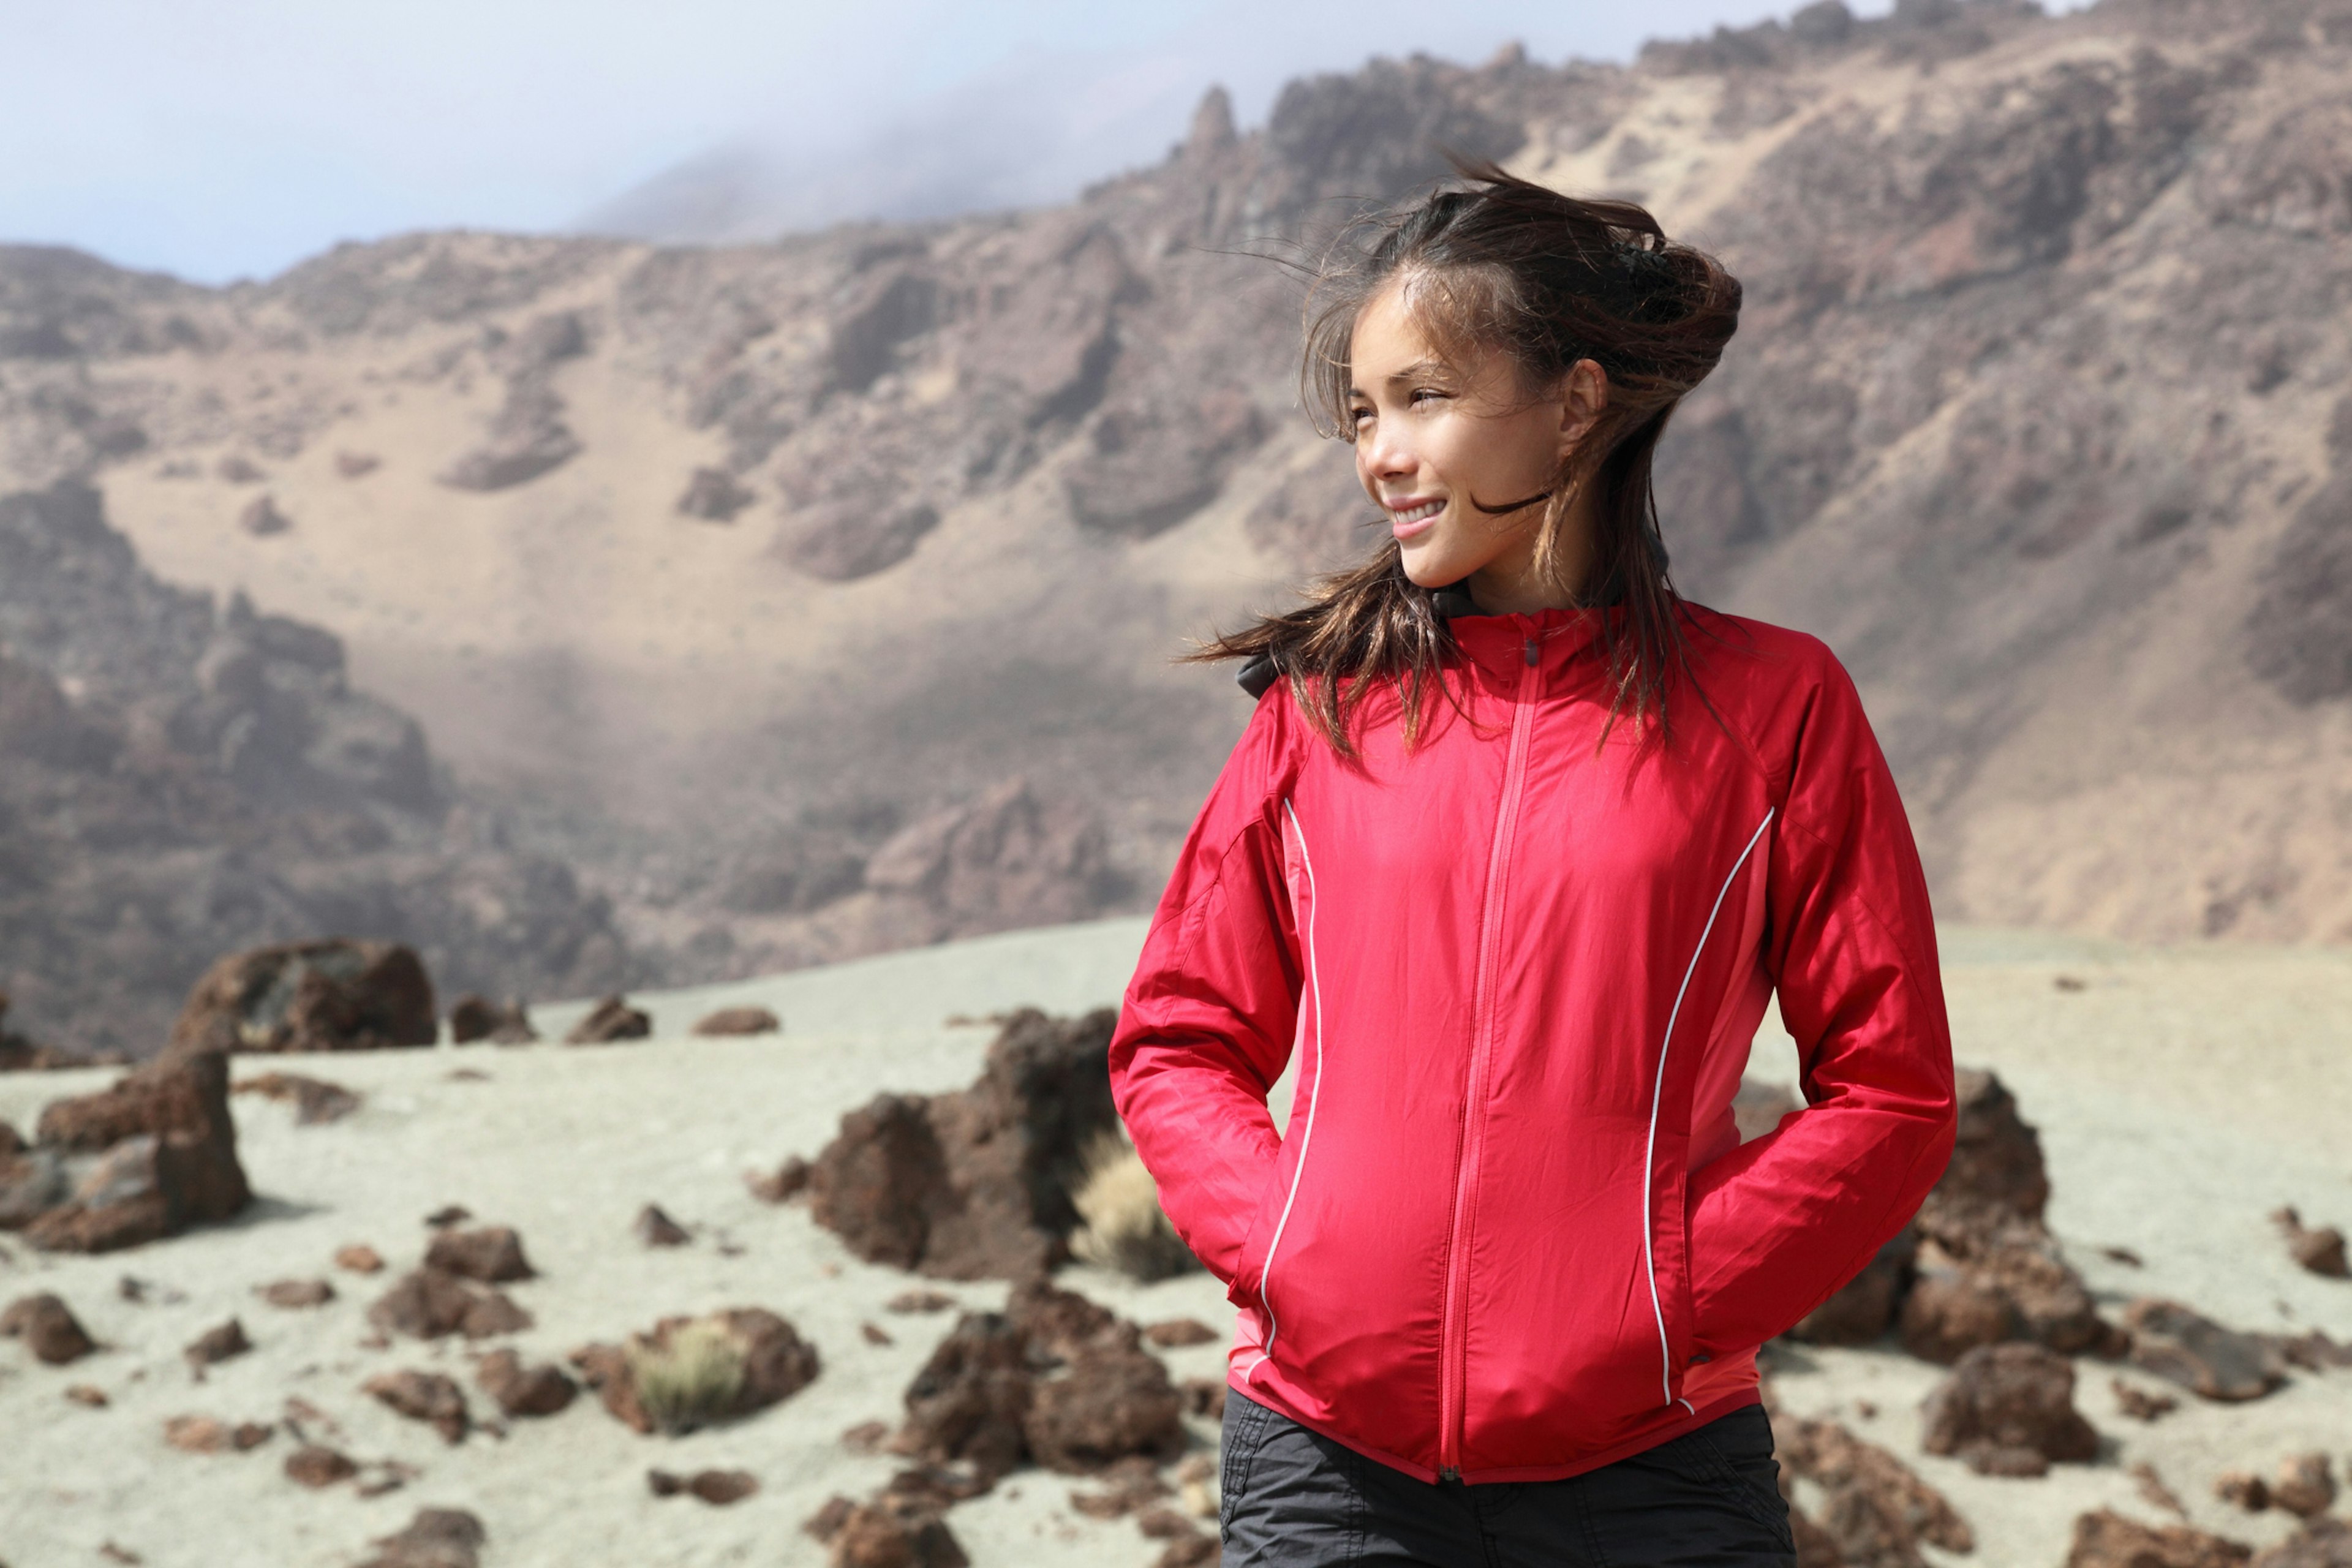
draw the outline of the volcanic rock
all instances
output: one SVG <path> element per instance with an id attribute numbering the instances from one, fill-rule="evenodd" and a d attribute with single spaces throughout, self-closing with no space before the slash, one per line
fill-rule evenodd
<path id="1" fill-rule="evenodd" d="M 380 1272 L 384 1266 L 383 1258 L 373 1247 L 362 1244 L 351 1244 L 339 1248 L 334 1256 L 334 1261 L 337 1266 L 349 1271 L 366 1275 Z"/>
<path id="2" fill-rule="evenodd" d="M 249 502 L 241 511 L 238 518 L 239 526 L 247 533 L 258 538 L 274 536 L 289 531 L 293 525 L 291 521 L 278 506 L 272 495 L 265 493 Z"/>
<path id="3" fill-rule="evenodd" d="M 520 1000 L 500 1006 L 478 994 L 468 993 L 453 1005 L 448 1015 L 452 1043 L 463 1045 L 486 1039 L 499 1045 L 529 1044 L 540 1038 L 529 1020 L 527 1010 Z"/>
<path id="4" fill-rule="evenodd" d="M 1970 1350 L 2012 1339 L 2017 1327 L 2017 1315 L 2006 1297 L 1996 1289 L 1953 1269 L 1923 1272 L 1905 1300 L 1900 1312 L 1904 1349 L 1917 1357 L 1945 1364 L 1953 1364 Z"/>
<path id="5" fill-rule="evenodd" d="M 895 1294 L 886 1304 L 886 1310 L 898 1313 L 930 1313 L 950 1310 L 959 1304 L 956 1297 L 934 1289 L 910 1289 Z"/>
<path id="6" fill-rule="evenodd" d="M 44 1044 L 37 1044 L 0 1026 L 0 1071 L 58 1070 L 101 1064 L 100 1058 Z M 7 709 L 10 705 L 8 687 L 16 683 L 6 679 L 13 671 L 0 667 L 0 748 L 12 738 L 10 731 L 22 727 L 22 720 L 12 725 Z M 0 1123 L 0 1158 L 14 1152 L 11 1142 L 16 1135 Z M 0 990 L 0 1026 L 4 1026 L 11 1000 L 5 990 Z"/>
<path id="7" fill-rule="evenodd" d="M 562 419 L 563 403 L 539 371 L 529 371 L 510 377 L 505 402 L 490 421 L 486 439 L 436 476 L 439 482 L 455 489 L 479 492 L 497 491 L 529 482 L 570 460 L 582 450 L 580 442 Z"/>
<path id="8" fill-rule="evenodd" d="M 39 1213 L 26 1226 L 27 1240 L 49 1250 L 103 1252 L 157 1239 L 199 1222 L 227 1217 L 248 1203 L 251 1194 L 236 1152 L 235 1125 L 227 1106 L 227 1071 L 225 1060 L 163 1059 L 132 1070 L 104 1091 L 50 1103 L 38 1120 L 35 1154 L 9 1163 L 12 1168 L 28 1163 L 75 1182 L 65 1200 Z"/>
<path id="9" fill-rule="evenodd" d="M 314 1308 L 335 1299 L 335 1290 L 327 1280 L 317 1279 L 289 1279 L 256 1287 L 256 1293 L 271 1305 L 289 1309 Z"/>
<path id="10" fill-rule="evenodd" d="M 1145 1341 L 1154 1346 L 1163 1348 L 1180 1347 L 1209 1342 L 1219 1337 L 1216 1331 L 1197 1320 L 1186 1318 L 1163 1321 L 1146 1325 L 1142 1331 Z"/>
<path id="11" fill-rule="evenodd" d="M 1229 1389 L 1224 1380 L 1214 1378 L 1188 1378 L 1178 1386 L 1186 1414 L 1221 1422 Z"/>
<path id="12" fill-rule="evenodd" d="M 1926 1405 L 1923 1447 L 1931 1454 L 1960 1456 L 1981 1475 L 2041 1476 L 2053 1460 L 2086 1462 L 2097 1456 L 2098 1436 L 2073 1405 L 2074 1373 L 2068 1360 L 2037 1344 L 2011 1343 L 1980 1346 L 1963 1356 L 1949 1377 L 1930 1394 Z"/>
<path id="13" fill-rule="evenodd" d="M 92 1409 L 108 1407 L 111 1402 L 103 1390 L 91 1384 L 69 1384 L 65 1391 L 65 1397 L 71 1402 Z"/>
<path id="14" fill-rule="evenodd" d="M 969 1568 L 970 1561 L 942 1519 L 938 1507 L 928 1500 L 885 1491 L 866 1504 L 853 1505 L 835 1515 L 823 1510 L 809 1525 L 830 1546 L 830 1568 Z"/>
<path id="15" fill-rule="evenodd" d="M 688 1493 L 715 1506 L 730 1505 L 759 1491 L 758 1479 L 747 1471 L 706 1469 L 684 1479 L 659 1469 L 647 1471 L 648 1489 L 658 1498 Z"/>
<path id="16" fill-rule="evenodd" d="M 982 1078 L 967 1090 L 928 1098 L 886 1095 L 844 1118 L 841 1133 L 818 1156 L 811 1175 L 812 1214 L 863 1258 L 950 1279 L 1034 1278 L 1068 1257 L 1066 1237 L 1080 1219 L 1069 1194 L 1092 1139 L 1118 1124 L 1108 1089 L 1108 1045 L 1117 1015 L 1108 1009 L 1077 1019 L 1055 1019 L 1027 1008 L 1010 1016 L 990 1048 Z"/>
<path id="17" fill-rule="evenodd" d="M 238 1320 L 233 1318 L 205 1331 L 184 1347 L 182 1354 L 190 1365 L 200 1373 L 205 1368 L 247 1353 L 253 1348 Z"/>
<path id="18" fill-rule="evenodd" d="M 431 1240 L 424 1262 L 425 1268 L 486 1283 L 500 1283 L 534 1279 L 536 1274 L 525 1258 L 518 1232 L 508 1226 L 487 1226 L 467 1230 L 444 1230 Z"/>
<path id="19" fill-rule="evenodd" d="M 2224 1329 L 2179 1303 L 2144 1297 L 2126 1308 L 2124 1323 L 2131 1336 L 2130 1359 L 2138 1367 L 2175 1383 L 2207 1399 L 2232 1402 L 2258 1399 L 2286 1381 L 2278 1352 L 2256 1337 Z"/>
<path id="20" fill-rule="evenodd" d="M 362 478 L 381 467 L 381 458 L 373 454 L 340 450 L 335 456 L 334 464 L 338 476 L 347 479 Z"/>
<path id="21" fill-rule="evenodd" d="M 48 1365 L 63 1365 L 93 1352 L 97 1347 L 63 1300 L 55 1294 L 44 1292 L 19 1298 L 0 1313 L 0 1338 L 21 1337 L 35 1358 Z"/>
<path id="22" fill-rule="evenodd" d="M 2352 1526 L 2336 1518 L 2317 1518 L 2307 1521 L 2295 1533 L 2262 1552 L 2254 1560 L 2253 1568 L 2352 1568 Z"/>
<path id="23" fill-rule="evenodd" d="M 2332 1226 L 2314 1229 L 2304 1227 L 2298 1212 L 2291 1206 L 2277 1210 L 2272 1217 L 2283 1232 L 2291 1258 L 2306 1271 L 2327 1278 L 2343 1279 L 2352 1274 L 2352 1267 L 2347 1267 L 2346 1238 L 2341 1230 Z"/>
<path id="24" fill-rule="evenodd" d="M 571 1045 L 599 1044 L 646 1038 L 651 1035 L 650 1016 L 629 1006 L 620 994 L 606 995 L 564 1037 L 564 1043 Z"/>
<path id="25" fill-rule="evenodd" d="M 436 1037 L 436 1005 L 431 984 L 415 950 L 396 943 L 334 939 L 255 949 L 219 960 L 196 984 L 173 1027 L 168 1052 L 215 1051 L 311 1052 L 432 1045 Z"/>
<path id="26" fill-rule="evenodd" d="M 184 1415 L 168 1418 L 163 1427 L 166 1444 L 185 1452 L 199 1453 L 245 1452 L 258 1446 L 273 1435 L 271 1426 L 249 1422 L 231 1426 L 214 1418 L 201 1415 Z"/>
<path id="27" fill-rule="evenodd" d="M 754 499 L 751 492 L 738 483 L 727 470 L 708 466 L 696 468 L 676 507 L 679 514 L 714 522 L 731 522 L 739 511 Z"/>
<path id="28" fill-rule="evenodd" d="M 375 1375 L 363 1385 L 364 1391 L 404 1416 L 433 1425 L 447 1443 L 460 1443 L 469 1428 L 469 1417 L 463 1392 L 454 1380 L 444 1374 L 415 1369 L 404 1369 Z"/>
<path id="29" fill-rule="evenodd" d="M 518 1352 L 504 1347 L 484 1357 L 477 1367 L 476 1382 L 491 1396 L 505 1415 L 514 1417 L 551 1415 L 567 1407 L 577 1394 L 577 1384 L 551 1363 L 525 1366 Z"/>
<path id="30" fill-rule="evenodd" d="M 290 1073 L 268 1072 L 236 1084 L 232 1093 L 254 1093 L 274 1100 L 290 1100 L 294 1105 L 297 1123 L 307 1125 L 335 1121 L 359 1109 L 362 1099 L 351 1089 L 325 1080 Z"/>
<path id="31" fill-rule="evenodd" d="M 2308 1519 L 2324 1513 L 2334 1504 L 2337 1489 L 2328 1456 L 2323 1452 L 2309 1452 L 2283 1460 L 2269 1489 L 2272 1504 L 2299 1517 Z"/>
<path id="32" fill-rule="evenodd" d="M 1825 1495 L 1818 1523 L 1844 1562 L 1859 1568 L 1925 1568 L 1918 1548 L 1922 1542 L 1958 1553 L 1974 1551 L 1973 1531 L 1945 1498 L 1886 1450 L 1864 1441 L 1832 1421 L 1797 1420 L 1787 1424 L 1778 1447 L 1790 1472 L 1821 1485 Z"/>
<path id="33" fill-rule="evenodd" d="M 2252 1557 L 2251 1548 L 2186 1526 L 2148 1527 L 2104 1509 L 2077 1517 L 2064 1568 L 2238 1568 Z"/>
<path id="34" fill-rule="evenodd" d="M 965 1313 L 932 1352 L 906 1391 L 907 1422 L 892 1443 L 893 1450 L 934 1463 L 967 1461 L 992 1479 L 1016 1468 L 1028 1456 L 1024 1426 L 1032 1396 L 1032 1376 L 1025 1337 L 1002 1313 Z"/>
<path id="35" fill-rule="evenodd" d="M 783 1203 L 807 1191 L 813 1168 L 805 1159 L 794 1154 L 786 1158 L 775 1172 L 766 1173 L 753 1173 L 748 1175 L 747 1184 L 752 1195 L 761 1201 L 772 1204 Z"/>
<path id="36" fill-rule="evenodd" d="M 2217 1498 L 2251 1512 L 2265 1511 L 2272 1504 L 2269 1485 L 2263 1478 L 2243 1470 L 2229 1470 L 2216 1478 L 2214 1491 Z"/>
<path id="37" fill-rule="evenodd" d="M 611 1415 L 640 1433 L 688 1430 L 712 1422 L 736 1418 L 778 1404 L 804 1388 L 820 1372 L 816 1348 L 802 1340 L 789 1321 L 761 1308 L 738 1308 L 698 1317 L 677 1316 L 661 1319 L 650 1333 L 630 1335 L 625 1347 L 593 1343 L 572 1352 L 569 1358 Z M 644 1370 L 711 1337 L 722 1343 L 736 1367 L 731 1394 L 690 1408 L 671 1408 L 665 1391 L 648 1386 Z"/>
<path id="38" fill-rule="evenodd" d="M 322 1489 L 356 1475 L 360 1467 L 349 1458 L 336 1449 L 315 1444 L 305 1444 L 288 1456 L 284 1463 L 284 1472 L 289 1479 L 312 1489 Z"/>
<path id="39" fill-rule="evenodd" d="M 758 1035 L 778 1032 L 782 1026 L 778 1016 L 770 1009 L 760 1006 L 733 1006 L 718 1010 L 703 1017 L 693 1026 L 690 1032 L 698 1037 L 724 1037 Z"/>
<path id="40" fill-rule="evenodd" d="M 2170 1395 L 2148 1393 L 2118 1378 L 2111 1379 L 2111 1388 L 2122 1413 L 2128 1417 L 2144 1422 L 2151 1423 L 2179 1408 L 2179 1401 Z"/>
<path id="41" fill-rule="evenodd" d="M 488 1534 L 478 1518 L 466 1510 L 429 1509 L 420 1510 L 402 1531 L 373 1542 L 380 1550 L 362 1563 L 359 1568 L 478 1568 L 481 1550 Z"/>
<path id="42" fill-rule="evenodd" d="M 1923 1204 L 1916 1221 L 1922 1234 L 1958 1258 L 1969 1258 L 1990 1248 L 1996 1240 L 2021 1228 L 2038 1237 L 2050 1188 L 2037 1131 L 2021 1118 L 2014 1099 L 1993 1073 L 1976 1069 L 1962 1069 L 1955 1076 L 1958 1107 L 1955 1150 L 1946 1172 Z"/>
<path id="43" fill-rule="evenodd" d="M 1839 1345 L 1857 1345 L 1874 1342 L 1886 1331 L 1912 1283 L 1918 1241 L 1916 1230 L 1907 1226 L 1886 1243 L 1853 1279 L 1788 1331 L 1790 1337 L 1806 1342 Z"/>
<path id="44" fill-rule="evenodd" d="M 422 1267 L 403 1277 L 368 1309 L 368 1321 L 380 1331 L 431 1340 L 457 1332 L 471 1340 L 530 1328 L 532 1319 L 501 1291 L 479 1289 L 440 1269 Z"/>
<path id="45" fill-rule="evenodd" d="M 642 1208 L 632 1225 L 633 1233 L 641 1244 L 649 1247 L 665 1247 L 683 1246 L 692 1241 L 690 1233 L 656 1205 L 648 1204 Z"/>

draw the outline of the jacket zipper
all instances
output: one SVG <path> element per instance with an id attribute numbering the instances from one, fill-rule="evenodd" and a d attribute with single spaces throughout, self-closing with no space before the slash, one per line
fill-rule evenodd
<path id="1" fill-rule="evenodd" d="M 1540 645 L 1531 637 L 1523 642 L 1523 666 L 1516 694 L 1503 788 L 1495 826 L 1481 920 L 1472 1024 L 1472 1038 L 1447 1248 L 1447 1271 L 1441 1321 L 1441 1385 L 1440 1478 L 1458 1481 L 1466 1400 L 1466 1293 L 1475 1179 L 1483 1140 L 1486 1081 L 1491 1053 L 1500 946 L 1498 928 L 1533 717 L 1532 697 L 1540 665 Z"/>

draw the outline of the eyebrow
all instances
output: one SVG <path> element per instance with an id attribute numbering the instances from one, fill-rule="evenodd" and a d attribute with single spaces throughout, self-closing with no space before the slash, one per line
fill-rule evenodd
<path id="1" fill-rule="evenodd" d="M 1389 384 L 1393 384 L 1450 374 L 1450 368 L 1441 361 L 1434 359 L 1424 359 L 1391 374 L 1386 378 Z M 1352 397 L 1367 396 L 1359 386 L 1351 385 L 1348 394 Z"/>

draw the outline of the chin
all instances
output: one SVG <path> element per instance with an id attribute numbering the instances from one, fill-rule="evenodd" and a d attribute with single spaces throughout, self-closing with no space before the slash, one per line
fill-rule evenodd
<path id="1" fill-rule="evenodd" d="M 1409 581 L 1421 587 L 1433 589 L 1450 585 L 1467 574 L 1466 569 L 1437 553 L 1407 549 L 1402 552 L 1401 563 Z"/>

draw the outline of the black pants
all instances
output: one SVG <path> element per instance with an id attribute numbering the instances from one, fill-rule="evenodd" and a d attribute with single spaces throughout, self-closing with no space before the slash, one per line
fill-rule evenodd
<path id="1" fill-rule="evenodd" d="M 1577 1477 L 1554 1481 L 1486 1484 L 1426 1483 L 1371 1460 L 1230 1389 L 1223 1415 L 1221 1520 L 1224 1568 L 1791 1568 L 1795 1555 L 1768 1419 L 1760 1405 L 1742 1408 L 1649 1450 Z"/>

